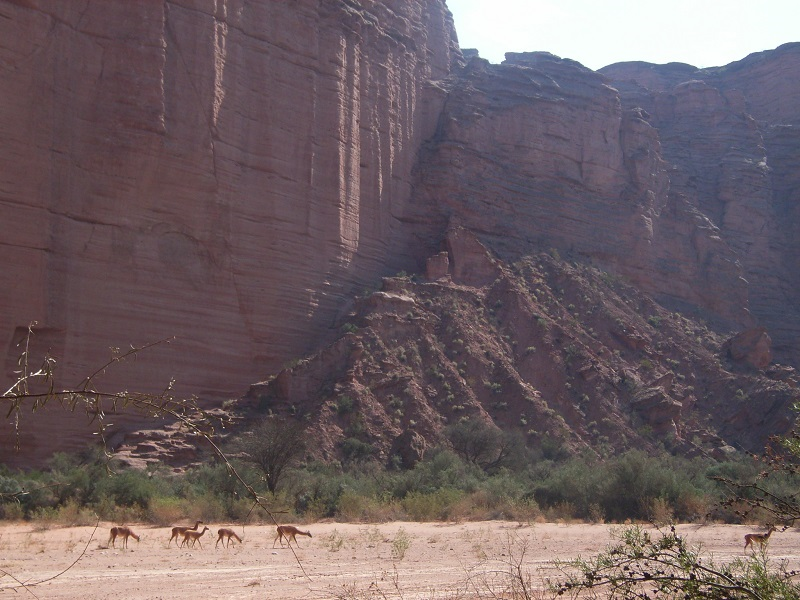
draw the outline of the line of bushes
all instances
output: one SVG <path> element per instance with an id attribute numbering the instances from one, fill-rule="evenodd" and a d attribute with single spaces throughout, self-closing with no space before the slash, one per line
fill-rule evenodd
<path id="1" fill-rule="evenodd" d="M 347 521 L 508 519 L 525 521 L 571 519 L 614 522 L 629 520 L 696 521 L 707 519 L 736 522 L 734 511 L 714 508 L 725 492 L 710 476 L 721 475 L 744 481 L 756 477 L 759 465 L 747 457 L 721 464 L 702 459 L 687 460 L 670 456 L 652 457 L 636 450 L 604 460 L 593 457 L 574 457 L 556 461 L 543 459 L 487 471 L 447 449 L 437 449 L 410 470 L 390 470 L 368 461 L 337 465 L 309 462 L 289 470 L 275 493 L 270 492 L 262 474 L 250 464 L 237 464 L 238 471 L 263 495 L 282 520 L 309 521 L 327 517 Z M 140 521 L 163 525 L 197 517 L 209 521 L 262 521 L 267 515 L 252 510 L 252 502 L 223 465 L 211 463 L 175 475 L 172 471 L 123 469 L 98 451 L 74 456 L 55 454 L 48 470 L 16 472 L 0 467 L 0 518 L 50 520 L 64 525 L 93 523 L 95 518 L 114 521 Z M 797 481 L 776 481 L 776 485 L 797 487 Z"/>

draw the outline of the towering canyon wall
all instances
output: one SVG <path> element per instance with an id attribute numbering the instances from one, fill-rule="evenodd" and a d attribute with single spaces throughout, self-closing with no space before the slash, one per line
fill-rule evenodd
<path id="1" fill-rule="evenodd" d="M 495 256 L 509 260 L 542 249 L 616 273 L 665 305 L 703 317 L 723 332 L 764 324 L 775 342 L 777 358 L 798 365 L 800 322 L 798 251 L 800 45 L 793 44 L 716 69 L 626 62 L 595 72 L 545 53 L 510 54 L 502 65 L 462 57 L 445 0 L 186 0 L 127 2 L 0 0 L 0 156 L 1 273 L 0 322 L 4 380 L 10 385 L 28 324 L 36 320 L 33 356 L 49 351 L 58 361 L 59 386 L 73 385 L 108 358 L 108 348 L 173 339 L 100 376 L 100 386 L 160 390 L 174 377 L 179 392 L 213 402 L 237 395 L 290 360 L 316 349 L 336 332 L 331 328 L 354 294 L 400 269 L 419 270 L 429 256 L 443 249 L 446 229 L 456 224 L 472 231 Z M 47 432 L 59 427 L 68 441 L 84 424 L 57 413 L 22 440 L 29 452 L 49 453 Z M 8 447 L 8 430 L 1 430 L 0 448 Z"/>
<path id="2" fill-rule="evenodd" d="M 385 269 L 396 208 L 407 201 L 415 150 L 429 135 L 438 113 L 437 98 L 425 92 L 426 81 L 444 76 L 458 56 L 450 19 L 442 2 L 208 2 L 63 3 L 2 3 L 2 138 L 4 157 L 0 194 L 3 228 L 2 336 L 7 365 L 16 356 L 15 344 L 30 321 L 39 321 L 38 344 L 49 347 L 77 374 L 110 347 L 177 337 L 161 376 L 190 366 L 193 391 L 212 394 L 234 393 L 290 356 L 306 350 L 330 319 L 341 296 Z"/>
<path id="3" fill-rule="evenodd" d="M 427 83 L 446 76 L 460 55 L 445 0 L 350 1 L 282 0 L 179 0 L 164 2 L 32 2 L 0 2 L 0 154 L 0 222 L 3 228 L 0 327 L 5 382 L 11 379 L 27 325 L 36 320 L 35 351 L 49 350 L 58 360 L 59 382 L 71 386 L 109 357 L 109 348 L 173 338 L 173 343 L 145 352 L 137 361 L 105 373 L 102 385 L 161 389 L 175 376 L 180 392 L 218 399 L 240 394 L 247 386 L 318 343 L 345 297 L 408 260 L 392 246 L 397 213 L 408 200 L 416 150 L 433 131 L 443 96 Z"/>

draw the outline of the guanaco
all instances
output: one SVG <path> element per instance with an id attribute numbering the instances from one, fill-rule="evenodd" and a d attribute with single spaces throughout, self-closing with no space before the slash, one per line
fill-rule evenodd
<path id="1" fill-rule="evenodd" d="M 134 533 L 130 528 L 122 526 L 118 526 L 116 527 L 112 527 L 110 531 L 110 537 L 107 546 L 110 545 L 115 548 L 115 541 L 117 537 L 122 537 L 122 547 L 127 548 L 128 537 L 133 537 L 138 543 L 140 539 L 140 536 Z"/>
<path id="2" fill-rule="evenodd" d="M 228 547 L 231 542 L 231 538 L 235 538 L 239 543 L 242 543 L 242 540 L 233 530 L 225 528 L 218 529 L 218 538 L 214 548 L 216 548 L 220 541 L 223 541 L 223 546 L 227 547 L 223 538 L 227 538 Z"/>
<path id="3" fill-rule="evenodd" d="M 308 536 L 309 538 L 313 537 L 310 532 L 304 532 L 293 526 L 287 525 L 282 526 L 278 526 L 276 530 L 277 534 L 273 543 L 273 549 L 276 541 L 280 540 L 282 547 L 283 543 L 283 539 L 285 538 L 290 547 L 290 540 L 295 542 L 296 546 L 299 547 L 295 535 L 301 535 Z"/>
<path id="4" fill-rule="evenodd" d="M 193 527 L 185 526 L 177 526 L 173 527 L 171 531 L 172 535 L 168 543 L 168 547 L 173 539 L 176 541 L 176 545 L 178 545 L 178 536 L 184 534 L 185 532 L 190 530 L 195 531 L 198 529 L 199 524 L 201 524 L 204 522 L 197 520 Z"/>
<path id="5" fill-rule="evenodd" d="M 190 539 L 192 548 L 195 544 L 195 542 L 199 543 L 202 549 L 202 543 L 198 541 L 209 528 L 206 525 L 203 530 L 199 532 L 198 531 L 188 530 L 183 533 L 183 540 L 181 546 L 185 545 L 189 546 L 187 543 Z"/>
<path id="6" fill-rule="evenodd" d="M 744 535 L 745 543 L 744 549 L 746 550 L 749 546 L 754 547 L 757 542 L 761 548 L 767 543 L 772 532 L 777 529 L 772 525 L 770 525 L 766 534 L 757 534 L 753 533 Z"/>

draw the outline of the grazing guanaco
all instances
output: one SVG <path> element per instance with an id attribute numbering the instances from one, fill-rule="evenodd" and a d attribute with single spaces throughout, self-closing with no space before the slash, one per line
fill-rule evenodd
<path id="1" fill-rule="evenodd" d="M 225 547 L 229 546 L 231 542 L 231 538 L 235 538 L 239 543 L 242 543 L 242 540 L 233 530 L 225 528 L 218 529 L 218 538 L 214 548 L 216 548 L 220 541 L 223 541 L 223 545 Z M 227 538 L 228 546 L 225 545 L 223 538 Z"/>
<path id="2" fill-rule="evenodd" d="M 197 520 L 193 527 L 185 526 L 176 526 L 172 528 L 171 533 L 171 537 L 168 543 L 168 547 L 173 539 L 176 541 L 176 545 L 178 545 L 178 536 L 184 534 L 185 532 L 190 530 L 195 531 L 198 529 L 199 524 L 201 524 L 204 522 Z"/>
<path id="3" fill-rule="evenodd" d="M 289 525 L 283 525 L 276 528 L 277 534 L 273 543 L 273 549 L 276 541 L 280 540 L 282 547 L 284 537 L 287 541 L 287 543 L 290 547 L 290 540 L 294 541 L 297 547 L 299 548 L 296 538 L 296 535 L 303 535 L 311 538 L 313 537 L 310 532 L 304 532 L 293 526 Z"/>
<path id="4" fill-rule="evenodd" d="M 757 542 L 762 549 L 767 543 L 772 532 L 776 530 L 776 529 L 773 525 L 769 525 L 768 530 L 766 534 L 747 534 L 744 536 L 745 542 L 744 550 L 745 550 L 750 546 L 754 548 Z"/>
<path id="5" fill-rule="evenodd" d="M 115 541 L 117 537 L 122 537 L 122 548 L 127 548 L 128 537 L 133 537 L 138 543 L 140 539 L 140 536 L 136 534 L 128 527 L 121 526 L 111 527 L 109 540 L 107 544 L 115 548 Z"/>
<path id="6" fill-rule="evenodd" d="M 193 547 L 197 541 L 202 549 L 202 543 L 198 541 L 209 528 L 206 525 L 203 530 L 198 532 L 199 531 L 188 530 L 183 533 L 183 540 L 180 546 L 187 545 L 188 548 L 188 541 L 191 540 L 191 546 Z"/>

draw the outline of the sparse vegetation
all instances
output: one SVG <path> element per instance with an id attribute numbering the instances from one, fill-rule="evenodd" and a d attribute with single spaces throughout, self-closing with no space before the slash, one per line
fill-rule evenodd
<path id="1" fill-rule="evenodd" d="M 749 481 L 759 473 L 759 463 L 745 458 L 725 463 L 682 459 L 665 455 L 656 458 L 637 451 L 607 458 L 569 457 L 557 439 L 543 436 L 539 452 L 524 454 L 520 446 L 478 428 L 469 419 L 452 427 L 453 438 L 465 437 L 461 455 L 446 448 L 433 449 L 410 470 L 389 469 L 375 462 L 371 446 L 356 439 L 347 440 L 347 462 L 343 465 L 303 462 L 285 472 L 277 489 L 271 493 L 260 469 L 240 459 L 233 462 L 248 480 L 259 482 L 254 491 L 291 510 L 291 519 L 306 520 L 330 517 L 356 521 L 478 519 L 532 519 L 538 515 L 550 519 L 622 522 L 627 519 L 667 521 L 669 516 L 681 521 L 701 521 L 707 518 L 713 505 L 723 499 L 728 488 L 723 480 Z M 0 468 L 0 519 L 37 519 L 60 524 L 81 523 L 94 513 L 105 519 L 137 520 L 164 525 L 200 511 L 205 519 L 245 519 L 250 507 L 237 480 L 230 477 L 225 466 L 212 461 L 178 475 L 161 469 L 146 471 L 127 469 L 98 453 L 76 456 L 56 455 L 49 470 L 16 472 Z M 798 483 L 796 475 L 768 478 L 770 493 L 790 493 Z M 709 516 L 723 521 L 738 522 L 743 518 L 734 508 L 717 509 Z"/>
<path id="2" fill-rule="evenodd" d="M 773 564 L 765 552 L 755 553 L 745 558 L 738 558 L 724 564 L 716 563 L 712 557 L 704 556 L 699 547 L 692 547 L 671 527 L 652 535 L 639 526 L 635 525 L 616 531 L 615 541 L 606 551 L 587 559 L 580 558 L 560 564 L 564 571 L 563 581 L 553 586 L 555 594 L 569 598 L 680 598 L 686 600 L 715 599 L 795 599 L 800 597 L 800 586 L 792 581 L 795 574 L 787 571 L 781 564 Z"/>
<path id="3" fill-rule="evenodd" d="M 392 541 L 392 548 L 391 555 L 393 560 L 403 560 L 407 551 L 411 545 L 411 538 L 403 527 L 399 528 Z"/>

